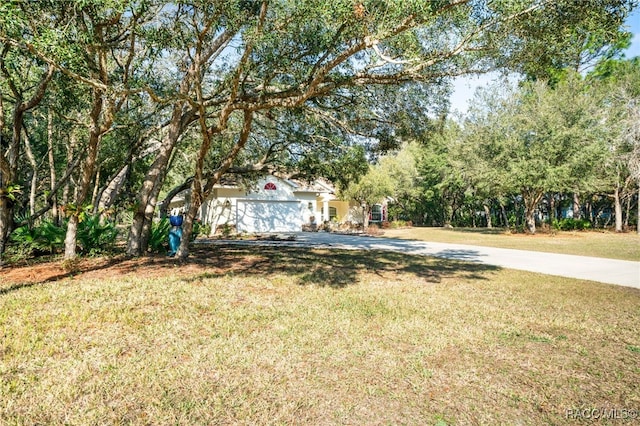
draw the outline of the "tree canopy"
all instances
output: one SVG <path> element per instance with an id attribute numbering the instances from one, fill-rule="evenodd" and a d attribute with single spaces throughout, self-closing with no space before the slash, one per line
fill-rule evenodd
<path id="1" fill-rule="evenodd" d="M 444 111 L 447 82 L 456 76 L 499 69 L 542 75 L 541 70 L 573 64 L 586 52 L 601 55 L 617 45 L 621 25 L 635 2 L 618 0 L 477 1 L 473 0 L 385 1 L 184 0 L 179 2 L 152 0 L 79 0 L 75 1 L 3 2 L 0 6 L 0 63 L 2 72 L 0 114 L 1 153 L 0 158 L 0 254 L 14 223 L 15 206 L 23 206 L 21 188 L 33 164 L 17 160 L 26 140 L 22 134 L 34 135 L 43 122 L 34 118 L 36 108 L 52 109 L 52 170 L 65 176 L 75 191 L 67 196 L 67 257 L 74 257 L 77 224 L 84 207 L 106 191 L 114 199 L 118 188 L 136 192 L 127 253 L 140 256 L 146 249 L 153 217 L 169 168 L 179 160 L 178 146 L 189 146 L 192 204 L 185 221 L 185 237 L 178 255 L 187 256 L 189 236 L 200 203 L 224 174 L 234 170 L 256 173 L 274 167 L 309 166 L 327 161 L 343 140 L 352 145 L 358 138 L 385 146 L 397 130 L 388 124 L 405 114 L 411 114 L 412 108 L 399 109 L 383 105 L 381 101 L 402 95 L 402 91 L 382 93 L 379 87 L 413 88 L 425 94 L 413 111 Z M 51 207 L 54 201 L 41 188 L 40 206 Z M 50 184 L 47 191 L 55 194 L 63 189 Z M 324 153 L 307 147 L 322 146 Z"/>

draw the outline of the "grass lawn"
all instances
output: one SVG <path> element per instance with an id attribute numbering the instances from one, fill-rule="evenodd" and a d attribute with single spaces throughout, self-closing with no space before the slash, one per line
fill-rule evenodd
<path id="1" fill-rule="evenodd" d="M 385 229 L 383 236 L 393 238 L 412 239 L 437 242 L 474 245 L 546 252 L 569 254 L 626 260 L 640 261 L 640 236 L 636 233 L 621 233 L 590 231 L 585 231 L 529 234 L 512 234 L 501 228 L 488 229 L 484 228 L 452 228 L 415 227 L 403 229 Z"/>
<path id="2" fill-rule="evenodd" d="M 640 290 L 446 260 L 382 252 L 354 252 L 279 248 L 201 247 L 194 250 L 194 257 L 185 265 L 166 258 L 85 260 L 68 273 L 58 264 L 48 266 L 48 275 L 34 266 L 32 282 L 12 282 L 10 270 L 0 282 L 0 424 L 367 424 L 577 424 L 566 416 L 580 409 L 640 410 Z"/>

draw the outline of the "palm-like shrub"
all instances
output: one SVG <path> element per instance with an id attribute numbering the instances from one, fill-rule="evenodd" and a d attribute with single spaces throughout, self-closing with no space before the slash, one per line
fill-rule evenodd
<path id="1" fill-rule="evenodd" d="M 10 239 L 18 253 L 25 256 L 31 256 L 45 253 L 54 254 L 63 248 L 66 230 L 50 221 L 46 220 L 37 225 L 32 227 L 26 225 L 16 228 L 12 233 Z"/>
<path id="2" fill-rule="evenodd" d="M 26 257 L 44 254 L 54 254 L 63 250 L 66 233 L 66 225 L 60 226 L 49 220 L 45 220 L 34 226 L 25 225 L 15 229 L 12 233 L 10 239 L 12 243 L 14 253 L 20 257 Z M 100 220 L 100 215 L 82 215 L 82 219 L 79 224 L 77 235 L 77 243 L 80 253 L 91 255 L 111 251 L 115 244 L 118 232 L 114 223 L 110 221 Z"/>
<path id="3" fill-rule="evenodd" d="M 152 225 L 149 240 L 149 250 L 154 253 L 162 253 L 168 251 L 168 236 L 171 226 L 168 218 L 164 218 L 159 221 L 151 223 Z"/>
<path id="4" fill-rule="evenodd" d="M 93 215 L 85 215 L 78 225 L 77 242 L 81 253 L 92 255 L 107 252 L 113 250 L 116 240 L 118 232 L 114 222 L 101 219 L 99 214 Z"/>

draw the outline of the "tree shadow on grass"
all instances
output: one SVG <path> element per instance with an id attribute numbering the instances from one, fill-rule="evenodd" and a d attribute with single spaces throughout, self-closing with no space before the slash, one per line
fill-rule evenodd
<path id="1" fill-rule="evenodd" d="M 43 284 L 43 282 L 29 282 L 23 283 L 25 282 L 21 283 L 17 283 L 7 286 L 9 287 L 0 288 L 0 296 L 19 290 L 28 288 L 39 284 Z"/>
<path id="2" fill-rule="evenodd" d="M 204 259 L 206 253 L 210 256 L 205 263 L 214 269 L 189 279 L 215 278 L 232 273 L 236 276 L 261 276 L 265 277 L 281 274 L 296 276 L 300 285 L 317 285 L 339 288 L 357 283 L 359 274 L 364 272 L 373 273 L 384 279 L 392 274 L 403 274 L 433 283 L 439 283 L 445 278 L 455 277 L 474 279 L 488 279 L 488 273 L 499 270 L 499 267 L 484 264 L 461 261 L 457 259 L 447 259 L 387 251 L 376 250 L 362 251 L 335 249 L 310 249 L 291 247 L 238 247 L 217 245 L 197 248 L 201 252 L 197 259 Z M 215 271 L 216 267 L 222 270 Z"/>
<path id="3" fill-rule="evenodd" d="M 131 259 L 124 256 L 89 260 L 79 263 L 73 270 L 67 271 L 58 264 L 53 264 L 39 272 L 32 270 L 28 280 L 11 282 L 6 286 L 0 286 L 0 296 L 18 290 L 67 278 L 98 279 L 123 277 L 129 275 L 152 278 L 157 277 L 178 277 L 187 281 L 195 281 L 207 278 L 217 278 L 231 275 L 250 278 L 283 275 L 295 277 L 295 281 L 301 285 L 316 285 L 341 288 L 358 282 L 360 273 L 374 273 L 383 279 L 402 274 L 432 283 L 439 283 L 445 278 L 455 277 L 471 279 L 487 279 L 488 273 L 501 269 L 494 266 L 464 261 L 473 259 L 473 253 L 453 253 L 447 258 L 428 257 L 421 255 L 379 250 L 357 250 L 293 247 L 282 245 L 262 246 L 199 244 L 192 248 L 190 258 L 184 261 L 164 256 L 151 256 Z"/>

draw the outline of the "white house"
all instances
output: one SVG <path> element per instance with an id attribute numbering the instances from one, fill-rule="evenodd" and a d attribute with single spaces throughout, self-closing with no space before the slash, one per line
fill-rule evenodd
<path id="1" fill-rule="evenodd" d="M 296 180 L 284 179 L 269 175 L 261 179 L 251 188 L 247 189 L 235 184 L 224 184 L 215 186 L 209 199 L 204 202 L 199 211 L 199 218 L 202 224 L 210 224 L 213 233 L 226 227 L 240 233 L 300 232 L 305 224 L 321 224 L 326 221 L 349 222 L 362 222 L 362 207 L 336 199 L 335 188 L 329 183 L 318 179 L 310 184 Z M 188 191 L 174 198 L 169 207 L 172 213 L 176 215 L 188 202 Z"/>

